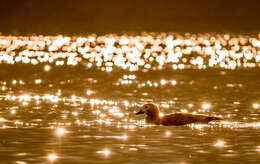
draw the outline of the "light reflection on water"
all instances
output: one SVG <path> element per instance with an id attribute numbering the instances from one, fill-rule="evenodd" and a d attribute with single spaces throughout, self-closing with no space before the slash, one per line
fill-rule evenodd
<path id="1" fill-rule="evenodd" d="M 196 72 L 192 70 L 184 72 L 173 72 L 161 71 L 152 73 L 160 75 L 159 80 L 154 75 L 145 77 L 140 74 L 112 74 L 111 80 L 103 80 L 105 74 L 98 72 L 92 78 L 87 71 L 84 75 L 74 74 L 67 70 L 64 79 L 53 79 L 49 77 L 37 77 L 37 80 L 29 78 L 17 78 L 18 83 L 13 83 L 15 76 L 10 79 L 6 78 L 1 82 L 1 86 L 6 88 L 1 92 L 1 105 L 0 121 L 1 139 L 1 151 L 3 161 L 13 160 L 22 163 L 37 163 L 54 162 L 69 163 L 75 160 L 79 163 L 97 163 L 101 160 L 114 163 L 143 161 L 189 163 L 198 162 L 207 163 L 207 159 L 214 158 L 216 162 L 224 162 L 244 160 L 253 162 L 259 159 L 259 137 L 260 121 L 259 117 L 260 111 L 258 107 L 260 91 L 256 90 L 252 92 L 246 92 L 258 86 L 250 82 L 259 71 L 255 70 L 242 72 L 238 71 L 229 72 L 224 76 L 217 71 L 211 70 Z M 149 125 L 144 124 L 143 117 L 134 116 L 139 106 L 148 101 L 153 101 L 160 106 L 163 113 L 180 112 L 188 113 L 209 114 L 223 117 L 224 121 L 207 125 L 191 125 L 179 127 L 168 127 Z M 128 79 L 129 75 L 133 78 L 135 84 L 116 84 L 122 79 Z M 137 84 L 158 81 L 158 86 L 146 86 L 138 88 Z M 241 79 L 236 76 L 238 72 L 246 78 Z M 217 82 L 213 79 L 217 76 L 222 77 Z M 73 79 L 77 76 L 82 76 L 77 80 Z M 225 85 L 232 83 L 232 87 Z M 58 81 L 67 81 L 62 84 Z M 174 79 L 174 85 L 170 82 Z M 143 95 L 145 91 L 147 95 Z"/>
<path id="2" fill-rule="evenodd" d="M 256 163 L 260 160 L 260 90 L 259 86 L 260 80 L 258 76 L 260 72 L 259 68 L 228 70 L 217 69 L 193 70 L 183 70 L 163 69 L 131 72 L 124 70 L 108 72 L 97 69 L 86 69 L 80 66 L 71 67 L 67 66 L 62 67 L 46 65 L 18 65 L 0 65 L 0 120 L 0 155 L 1 163 L 15 163 L 19 164 L 42 163 L 156 163 L 241 163 L 249 162 Z M 169 127 L 150 125 L 145 124 L 142 116 L 136 116 L 135 113 L 141 105 L 147 102 L 153 102 L 158 105 L 164 114 L 176 112 L 213 115 L 221 117 L 225 120 L 207 125 L 194 124 L 185 126 Z"/>

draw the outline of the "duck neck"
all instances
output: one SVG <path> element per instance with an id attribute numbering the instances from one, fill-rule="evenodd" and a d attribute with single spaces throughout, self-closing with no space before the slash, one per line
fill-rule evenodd
<path id="1" fill-rule="evenodd" d="M 146 118 L 146 123 L 156 124 L 160 124 L 160 119 L 159 115 L 148 115 Z"/>

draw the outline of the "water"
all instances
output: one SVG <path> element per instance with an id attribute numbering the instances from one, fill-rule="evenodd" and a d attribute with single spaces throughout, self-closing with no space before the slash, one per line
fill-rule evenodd
<path id="1" fill-rule="evenodd" d="M 2 37 L 1 41 L 0 90 L 0 163 L 28 164 L 33 163 L 149 163 L 178 163 L 182 164 L 197 163 L 258 163 L 260 159 L 260 88 L 259 49 L 256 36 L 253 44 L 253 39 L 248 36 L 243 36 L 247 50 L 237 50 L 236 55 L 239 56 L 240 51 L 244 53 L 242 57 L 232 61 L 232 57 L 227 55 L 223 58 L 218 54 L 215 59 L 222 58 L 214 66 L 210 66 L 211 59 L 205 54 L 188 55 L 182 52 L 182 56 L 178 57 L 179 62 L 172 63 L 163 59 L 150 63 L 148 58 L 143 65 L 124 67 L 125 62 L 120 66 L 110 65 L 116 61 L 109 59 L 105 61 L 105 56 L 99 58 L 106 62 L 99 66 L 99 62 L 90 58 L 78 58 L 66 50 L 60 50 L 50 51 L 51 44 L 41 50 L 34 47 L 28 47 L 30 38 L 22 48 L 15 43 L 14 38 Z M 214 122 L 209 125 L 166 126 L 156 126 L 146 125 L 143 120 L 145 116 L 136 116 L 139 106 L 148 102 L 156 103 L 160 108 L 162 113 L 184 112 L 211 115 L 222 117 L 224 121 Z M 26 51 L 22 54 L 25 49 L 35 52 L 49 53 L 46 61 L 42 62 Z M 67 57 L 55 57 L 55 53 L 67 53 Z M 2 40 L 12 41 L 5 48 Z M 197 60 L 194 65 L 190 62 L 183 62 L 184 57 L 188 61 Z M 187 45 L 180 45 L 181 50 L 185 49 Z M 224 48 L 233 48 L 229 44 Z M 154 58 L 162 54 L 157 52 Z M 251 59 L 246 54 L 253 54 Z M 21 60 L 14 60 L 21 55 Z M 37 42 L 43 38 L 36 37 Z M 216 45 L 205 45 L 212 48 Z M 103 51 L 91 49 L 87 51 Z M 82 44 L 75 47 L 84 47 Z M 133 60 L 141 57 L 135 56 Z M 192 37 L 186 35 L 186 39 Z M 52 41 L 59 37 L 54 37 Z M 241 43 L 236 43 L 242 47 Z M 203 50 L 204 45 L 200 45 Z M 223 60 L 225 64 L 221 64 Z"/>

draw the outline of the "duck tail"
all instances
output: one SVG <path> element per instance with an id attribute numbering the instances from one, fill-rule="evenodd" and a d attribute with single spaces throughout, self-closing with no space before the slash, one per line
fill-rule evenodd
<path id="1" fill-rule="evenodd" d="M 207 123 L 208 122 L 212 121 L 223 120 L 222 118 L 216 117 L 210 117 L 212 116 L 206 118 Z"/>

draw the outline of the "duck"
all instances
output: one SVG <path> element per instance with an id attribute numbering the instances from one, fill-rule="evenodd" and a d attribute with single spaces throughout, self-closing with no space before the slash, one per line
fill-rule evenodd
<path id="1" fill-rule="evenodd" d="M 141 107 L 139 112 L 136 113 L 136 115 L 145 114 L 146 116 L 145 120 L 146 124 L 151 124 L 169 126 L 177 126 L 195 123 L 203 124 L 207 124 L 212 121 L 222 120 L 221 118 L 217 117 L 202 115 L 197 114 L 179 113 L 174 113 L 161 116 L 160 117 L 160 112 L 158 107 L 154 104 L 152 103 L 148 103 L 150 104 L 145 104 Z"/>

